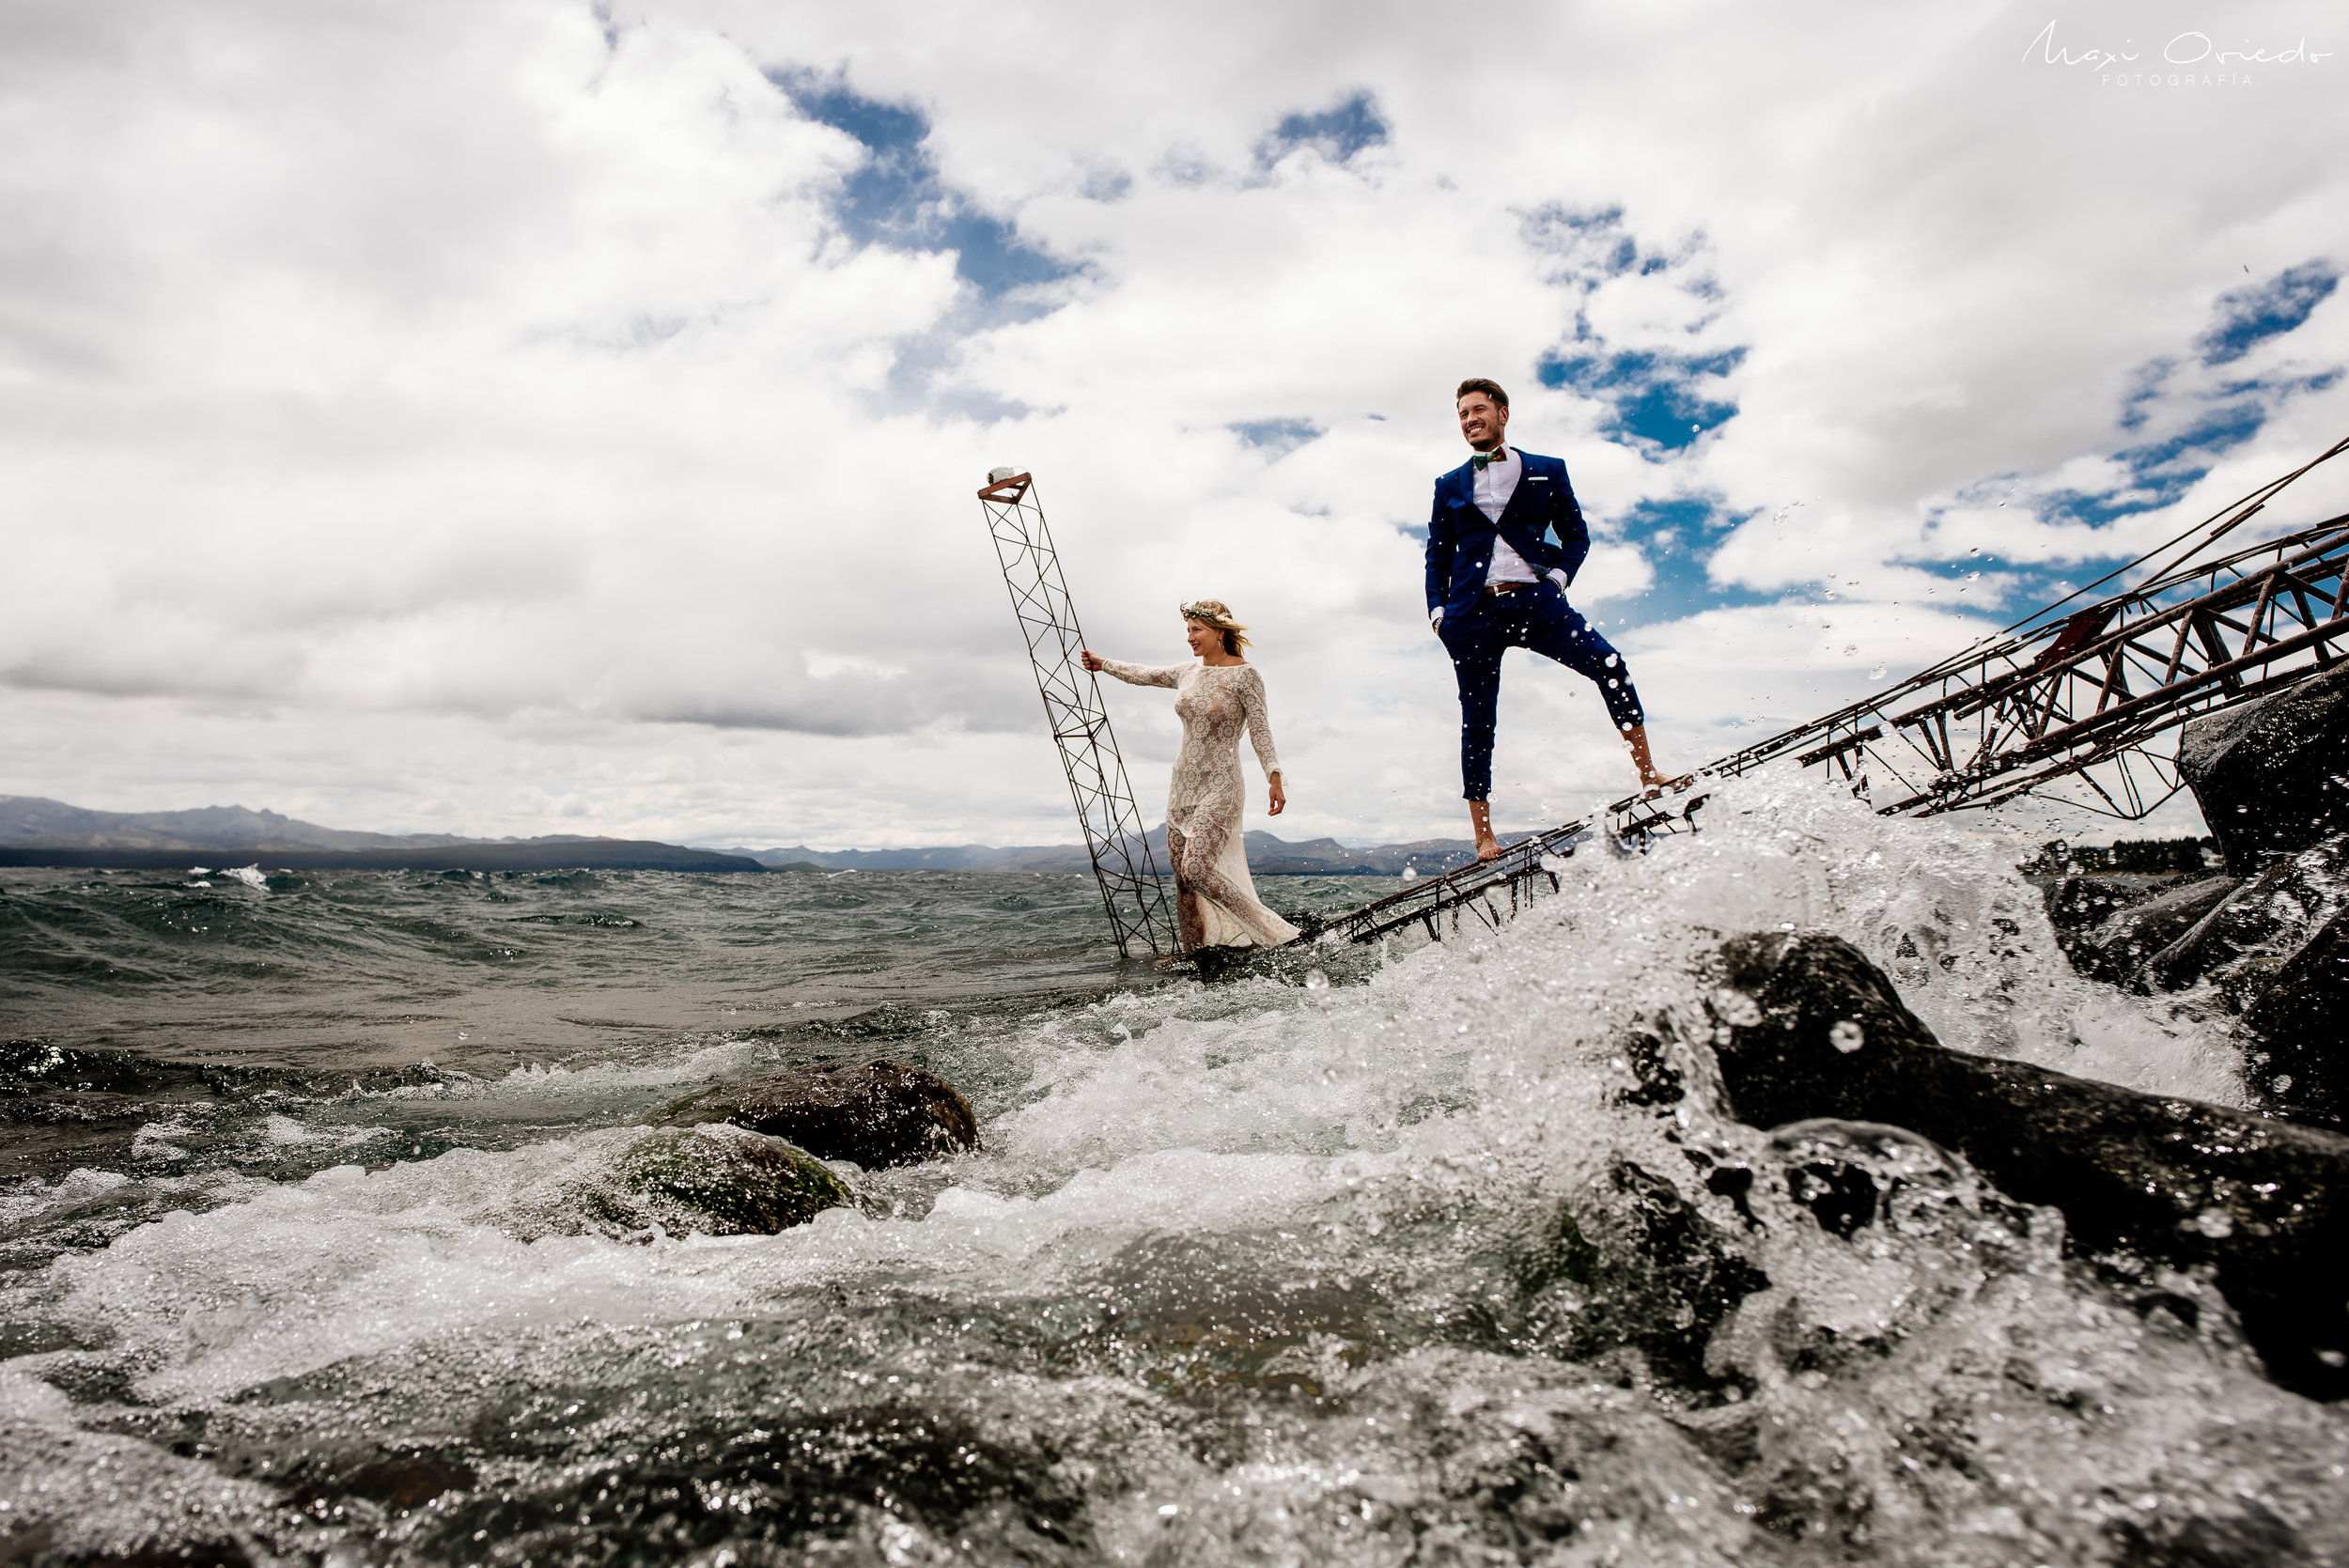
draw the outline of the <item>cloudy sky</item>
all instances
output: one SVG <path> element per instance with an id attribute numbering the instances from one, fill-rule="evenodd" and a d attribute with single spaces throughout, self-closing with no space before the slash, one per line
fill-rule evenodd
<path id="1" fill-rule="evenodd" d="M 0 790 L 120 810 L 236 802 L 378 831 L 611 832 L 703 843 L 839 846 L 1071 839 L 1067 803 L 973 493 L 993 464 L 1033 468 L 1093 645 L 1139 661 L 1180 659 L 1178 601 L 1221 597 L 1254 625 L 1294 801 L 1283 836 L 1388 840 L 1462 831 L 1450 669 L 1423 621 L 1420 549 L 1432 476 L 1461 459 L 1449 393 L 1468 374 L 1509 385 L 1521 443 L 1565 458 L 1598 541 L 1574 598 L 1630 656 L 1664 760 L 1692 765 L 1900 677 L 2349 435 L 2348 24 L 2321 4 L 1396 5 L 811 4 L 11 0 L 0 32 Z M 1517 655 L 1505 673 L 1496 816 L 1548 822 L 1631 783 L 1590 687 Z M 1165 693 L 1112 687 L 1112 711 L 1153 820 L 1175 732 Z M 2349 461 L 2310 477 L 2266 518 L 2279 532 L 2349 509 Z"/>

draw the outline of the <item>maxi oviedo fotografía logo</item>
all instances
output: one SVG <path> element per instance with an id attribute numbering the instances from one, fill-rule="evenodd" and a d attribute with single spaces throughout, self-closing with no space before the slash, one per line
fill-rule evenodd
<path id="1" fill-rule="evenodd" d="M 2046 66 L 2085 67 L 2095 72 L 2100 85 L 2154 87 L 2248 86 L 2255 78 L 2250 67 L 2295 69 L 2316 65 L 2332 56 L 2330 53 L 2309 49 L 2305 37 L 2279 50 L 2260 46 L 2248 39 L 2238 48 L 2222 47 L 2204 32 L 2190 29 L 2174 35 L 2155 54 L 2126 39 L 2119 52 L 2092 46 L 2076 52 L 2058 41 L 2056 22 L 2051 20 L 2022 52 L 2027 64 L 2035 56 Z"/>

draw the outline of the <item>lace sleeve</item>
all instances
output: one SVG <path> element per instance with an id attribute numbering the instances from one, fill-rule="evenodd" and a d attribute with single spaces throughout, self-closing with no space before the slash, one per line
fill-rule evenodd
<path id="1" fill-rule="evenodd" d="M 1269 726 L 1268 697 L 1260 674 L 1251 666 L 1238 684 L 1238 693 L 1250 737 L 1260 765 L 1268 778 L 1282 771 Z"/>
<path id="2" fill-rule="evenodd" d="M 1107 659 L 1102 659 L 1103 671 L 1128 684 L 1172 688 L 1178 687 L 1181 667 L 1147 667 Z"/>

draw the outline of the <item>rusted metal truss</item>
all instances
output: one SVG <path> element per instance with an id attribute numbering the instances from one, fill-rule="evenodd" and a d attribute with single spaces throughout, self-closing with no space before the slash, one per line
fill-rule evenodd
<path id="1" fill-rule="evenodd" d="M 1699 779 L 1737 776 L 1791 754 L 1801 767 L 1828 768 L 1883 815 L 1928 815 L 2039 794 L 2124 821 L 2143 818 L 2182 788 L 2172 733 L 2193 719 L 2280 690 L 2333 665 L 2349 644 L 2349 515 L 2190 566 L 2185 564 L 2253 516 L 2293 478 L 2349 449 L 2347 441 L 2207 520 L 2185 556 L 2132 589 L 2050 620 L 2052 607 L 1878 695 L 1741 750 L 1701 769 Z M 1496 930 L 1534 897 L 1561 891 L 1564 859 L 1593 842 L 1623 854 L 1658 835 L 1696 831 L 1703 784 L 1689 796 L 1620 800 L 1596 820 L 1570 822 L 1508 847 L 1499 859 L 1420 882 L 1332 923 L 1350 939 L 1362 942 L 1416 924 L 1438 939 L 1468 919 Z"/>
<path id="2" fill-rule="evenodd" d="M 1153 955 L 1172 955 L 1179 951 L 1172 908 L 1120 756 L 1097 680 L 1079 659 L 1084 641 L 1031 474 L 996 476 L 977 492 L 997 552 L 1119 951 L 1133 957 L 1138 944 Z"/>
<path id="3" fill-rule="evenodd" d="M 2338 660 L 2349 633 L 2343 596 L 2349 596 L 2349 515 L 2206 562 L 2164 573 L 2128 592 L 1965 652 L 1878 695 L 1723 758 L 1705 771 L 1734 777 L 1792 752 L 1801 766 L 1831 768 L 1885 815 L 1924 815 L 1997 804 L 2063 783 L 2069 803 L 2124 821 L 2141 818 L 2181 788 L 2173 745 L 2153 743 L 2193 719 L 2295 683 Z"/>

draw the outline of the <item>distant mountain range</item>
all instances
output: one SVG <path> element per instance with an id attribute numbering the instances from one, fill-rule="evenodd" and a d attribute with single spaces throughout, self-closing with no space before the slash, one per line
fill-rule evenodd
<path id="1" fill-rule="evenodd" d="M 181 867 L 194 857 L 220 865 L 265 862 L 272 869 L 546 870 L 577 867 L 695 871 L 756 871 L 762 867 L 740 857 L 658 843 L 568 835 L 489 840 L 433 834 L 390 835 L 324 828 L 270 812 L 233 806 L 155 813 L 96 812 L 40 798 L 0 796 L 0 864 L 152 869 Z"/>
<path id="2" fill-rule="evenodd" d="M 228 805 L 148 814 L 93 811 L 41 798 L 0 796 L 0 863 L 21 865 L 166 866 L 194 855 L 227 864 L 260 860 L 298 869 L 377 867 L 514 869 L 563 866 L 661 869 L 772 870 L 995 870 L 1088 873 L 1092 863 L 1082 845 L 1003 847 L 974 845 L 877 850 L 820 851 L 801 846 L 722 849 L 570 835 L 490 839 L 432 834 L 394 835 L 330 829 L 271 812 Z M 1291 843 L 1262 831 L 1245 834 L 1251 867 L 1257 875 L 1396 875 L 1409 867 L 1425 875 L 1454 868 L 1472 858 L 1472 841 L 1458 838 L 1350 849 L 1330 838 Z M 1162 825 L 1147 835 L 1160 869 L 1167 869 Z"/>
<path id="3" fill-rule="evenodd" d="M 41 798 L 0 796 L 0 846 L 117 849 L 194 849 L 244 847 L 267 849 L 351 849 L 423 847 L 457 845 L 470 841 L 447 835 L 393 835 L 327 829 L 265 810 L 255 812 L 236 805 L 166 812 L 127 813 L 93 811 Z"/>
<path id="4" fill-rule="evenodd" d="M 774 869 L 852 870 L 997 870 L 1090 873 L 1092 862 L 1082 845 L 1007 847 L 963 846 L 877 850 L 821 851 L 797 846 L 757 849 L 734 846 L 723 852 L 747 857 Z M 1428 840 L 1367 847 L 1346 847 L 1331 837 L 1293 843 L 1258 830 L 1244 834 L 1250 866 L 1255 875 L 1398 875 L 1408 867 L 1425 874 L 1456 868 L 1473 859 L 1472 840 Z M 1160 869 L 1168 869 L 1163 825 L 1146 835 Z"/>

